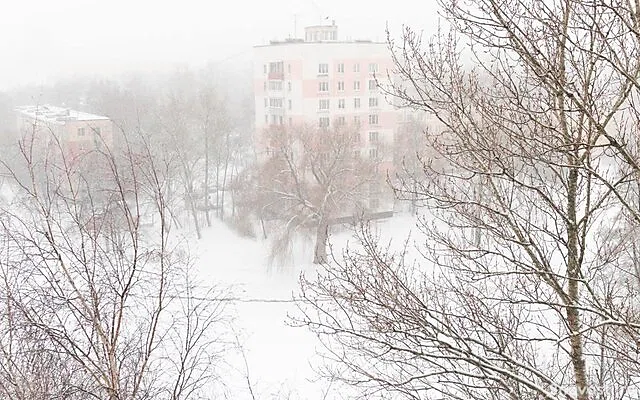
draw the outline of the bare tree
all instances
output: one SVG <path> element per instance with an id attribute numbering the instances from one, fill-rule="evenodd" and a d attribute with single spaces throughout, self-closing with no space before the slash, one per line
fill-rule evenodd
<path id="1" fill-rule="evenodd" d="M 281 254 L 291 242 L 294 233 L 306 228 L 315 228 L 315 238 L 314 263 L 323 263 L 327 261 L 327 244 L 329 227 L 335 218 L 355 215 L 364 208 L 362 204 L 368 197 L 368 184 L 380 179 L 376 171 L 377 160 L 360 155 L 359 130 L 355 127 L 337 125 L 330 129 L 318 128 L 310 125 L 290 126 L 275 125 L 269 128 L 264 135 L 265 144 L 268 148 L 268 155 L 261 165 L 258 174 L 258 189 L 256 198 L 261 215 L 268 219 L 276 219 L 281 229 L 279 236 L 273 241 L 276 245 L 274 252 Z"/>
<path id="2" fill-rule="evenodd" d="M 393 186 L 398 187 L 413 185 L 414 191 L 403 193 L 405 195 L 403 200 L 409 200 L 412 213 L 417 213 L 417 201 L 420 196 L 417 192 L 417 178 L 421 176 L 423 163 L 428 159 L 434 155 L 429 149 L 427 145 L 427 136 L 430 132 L 429 128 L 433 129 L 426 121 L 426 113 L 422 112 L 416 112 L 412 110 L 403 110 L 403 117 L 395 133 L 393 145 L 393 159 L 394 171 L 392 178 Z"/>
<path id="3" fill-rule="evenodd" d="M 233 179 L 233 170 L 232 165 L 238 158 L 240 148 L 238 138 L 232 133 L 232 125 L 225 107 L 225 102 L 218 89 L 210 85 L 202 85 L 197 94 L 196 118 L 201 128 L 204 145 L 204 162 L 203 166 L 204 174 L 203 188 L 204 206 L 208 226 L 211 226 L 209 214 L 211 208 L 215 209 L 217 218 L 224 220 L 225 214 L 225 195 L 228 183 Z M 215 204 L 211 205 L 209 197 L 212 190 L 215 190 Z M 212 172 L 215 185 L 211 178 Z"/>
<path id="4" fill-rule="evenodd" d="M 182 184 L 182 191 L 186 208 L 191 215 L 198 239 L 202 238 L 200 218 L 197 207 L 197 165 L 203 159 L 204 153 L 199 143 L 200 136 L 196 133 L 197 129 L 191 116 L 191 111 L 194 107 L 194 100 L 182 85 L 176 88 L 172 88 L 161 108 L 158 118 L 162 123 L 163 137 L 167 154 L 172 154 L 175 162 L 175 166 L 179 172 L 177 176 Z"/>
<path id="5" fill-rule="evenodd" d="M 221 305 L 193 296 L 190 281 L 181 284 L 191 262 L 172 226 L 169 207 L 165 194 L 172 164 L 161 158 L 144 136 L 136 149 L 126 144 L 122 152 L 112 151 L 105 143 L 100 150 L 90 151 L 70 159 L 54 133 L 46 149 L 27 136 L 21 143 L 22 169 L 11 167 L 13 200 L 2 208 L 2 234 L 5 239 L 2 256 L 3 285 L 1 315 L 8 322 L 0 328 L 2 347 L 0 367 L 8 384 L 0 387 L 6 398 L 74 398 L 135 399 L 156 397 L 178 399 L 194 399 L 208 374 L 200 371 L 212 361 L 207 351 L 221 315 Z M 46 135 L 47 131 L 34 129 L 38 136 Z"/>
<path id="6" fill-rule="evenodd" d="M 218 384 L 224 384 L 220 379 L 224 372 L 220 366 L 228 349 L 228 337 L 231 332 L 219 327 L 230 323 L 230 317 L 226 312 L 224 299 L 229 297 L 226 292 L 216 288 L 207 288 L 194 284 L 190 271 L 186 269 L 181 283 L 175 287 L 181 294 L 177 300 L 175 310 L 175 319 L 166 339 L 171 344 L 165 347 L 165 352 L 167 359 L 171 366 L 164 371 L 168 382 L 172 382 L 171 392 L 168 398 L 172 400 L 186 400 L 207 397 Z"/>
<path id="7" fill-rule="evenodd" d="M 405 248 L 395 252 L 378 243 L 366 228 L 361 233 L 361 250 L 353 251 L 317 281 L 305 283 L 305 322 L 325 339 L 330 356 L 345 368 L 340 378 L 374 392 L 391 390 L 406 398 L 489 399 L 622 399 L 638 397 L 640 313 L 638 299 L 639 281 L 633 258 L 638 219 L 637 110 L 640 42 L 638 4 L 619 1 L 515 1 L 485 0 L 466 2 L 442 0 L 439 4 L 453 31 L 439 34 L 423 46 L 420 35 L 407 28 L 399 45 L 389 37 L 399 79 L 386 90 L 406 105 L 432 113 L 444 127 L 428 136 L 428 146 L 442 163 L 426 159 L 415 183 L 398 187 L 398 193 L 418 193 L 427 208 L 418 224 L 423 235 L 417 253 Z"/>
<path id="8" fill-rule="evenodd" d="M 224 219 L 225 209 L 225 193 L 234 171 L 232 167 L 239 151 L 238 142 L 233 134 L 231 121 L 229 120 L 222 95 L 215 86 L 207 82 L 205 78 L 192 71 L 186 70 L 175 74 L 169 81 L 169 88 L 165 96 L 159 100 L 161 104 L 157 115 L 167 152 L 173 153 L 182 186 L 186 208 L 191 215 L 198 238 L 202 236 L 200 219 L 204 216 L 207 226 L 211 226 L 210 210 L 215 210 L 217 218 Z M 215 192 L 214 198 L 212 203 L 211 192 Z"/>

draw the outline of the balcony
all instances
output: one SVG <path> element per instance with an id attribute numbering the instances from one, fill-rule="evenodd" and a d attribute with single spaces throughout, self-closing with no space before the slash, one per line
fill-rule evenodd
<path id="1" fill-rule="evenodd" d="M 268 79 L 271 80 L 284 80 L 284 72 L 269 72 L 268 75 Z"/>

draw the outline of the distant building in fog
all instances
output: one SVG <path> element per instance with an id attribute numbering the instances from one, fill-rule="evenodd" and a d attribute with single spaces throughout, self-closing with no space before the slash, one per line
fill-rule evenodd
<path id="1" fill-rule="evenodd" d="M 17 116 L 17 130 L 20 135 L 33 134 L 36 141 L 41 140 L 48 145 L 53 145 L 57 140 L 66 155 L 73 156 L 106 146 L 111 146 L 113 142 L 113 122 L 107 117 L 77 111 L 66 108 L 47 105 L 23 106 L 15 108 Z"/>
<path id="2" fill-rule="evenodd" d="M 382 149 L 392 144 L 399 121 L 400 113 L 387 102 L 377 85 L 376 78 L 382 83 L 386 82 L 388 71 L 392 70 L 393 63 L 386 43 L 367 40 L 339 41 L 337 25 L 326 25 L 305 27 L 305 39 L 289 39 L 281 41 L 273 41 L 268 45 L 254 46 L 254 77 L 256 144 L 259 153 L 261 149 L 260 133 L 270 125 L 294 125 L 302 123 L 312 123 L 324 128 L 334 124 L 353 124 L 360 129 L 361 156 L 382 160 L 383 168 L 392 168 L 392 154 L 383 154 Z M 371 208 L 377 208 L 378 199 L 374 198 L 370 201 Z"/>

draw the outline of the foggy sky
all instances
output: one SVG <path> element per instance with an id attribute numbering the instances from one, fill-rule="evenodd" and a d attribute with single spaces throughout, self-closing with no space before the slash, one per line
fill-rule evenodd
<path id="1" fill-rule="evenodd" d="M 324 16 L 334 20 L 339 27 L 340 38 L 384 40 L 384 28 L 387 21 L 394 30 L 406 23 L 417 29 L 433 29 L 436 20 L 434 0 L 400 0 L 375 2 L 370 0 L 233 0 L 226 2 L 212 0 L 0 0 L 0 90 L 23 84 L 42 83 L 79 74 L 106 75 L 138 70 L 160 71 L 169 69 L 178 64 L 197 66 L 210 62 L 237 62 L 250 60 L 252 46 L 291 36 L 294 32 L 294 14 L 297 14 L 297 36 L 302 37 L 304 25 L 320 24 Z"/>

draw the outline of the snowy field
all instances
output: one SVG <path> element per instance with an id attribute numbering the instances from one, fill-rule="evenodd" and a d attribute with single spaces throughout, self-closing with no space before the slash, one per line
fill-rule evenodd
<path id="1" fill-rule="evenodd" d="M 288 265 L 268 265 L 268 243 L 263 240 L 240 237 L 224 224 L 217 221 L 214 226 L 205 231 L 203 240 L 191 242 L 192 250 L 198 257 L 197 265 L 200 279 L 205 283 L 233 287 L 233 296 L 242 300 L 230 302 L 230 309 L 234 315 L 233 329 L 237 332 L 247 362 L 245 367 L 244 360 L 238 351 L 227 356 L 231 366 L 223 368 L 223 380 L 226 386 L 226 397 L 230 399 L 309 399 L 345 399 L 345 393 L 327 382 L 319 382 L 312 365 L 319 361 L 315 356 L 318 343 L 316 337 L 304 328 L 292 327 L 287 322 L 288 316 L 297 312 L 296 306 L 291 300 L 298 292 L 300 274 L 312 274 L 316 268 L 311 264 L 313 245 L 302 240 L 296 244 L 293 256 Z M 411 230 L 415 230 L 415 220 L 409 216 L 401 215 L 389 220 L 377 222 L 374 227 L 380 234 L 382 240 L 402 241 Z M 348 242 L 354 240 L 353 234 L 347 227 L 330 236 L 334 252 L 339 253 Z M 249 390 L 247 375 L 252 386 L 253 396 Z"/>

